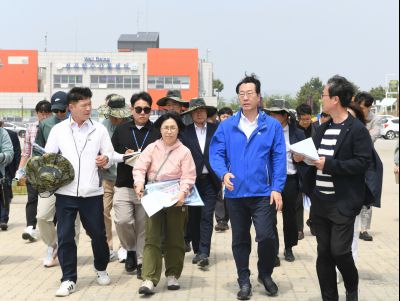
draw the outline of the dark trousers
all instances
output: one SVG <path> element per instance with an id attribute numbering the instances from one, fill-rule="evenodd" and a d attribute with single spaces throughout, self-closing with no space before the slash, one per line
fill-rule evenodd
<path id="1" fill-rule="evenodd" d="M 296 208 L 299 191 L 298 176 L 296 175 L 288 175 L 282 195 L 283 205 L 282 211 L 283 223 L 283 228 L 285 249 L 290 248 L 298 244 L 298 233 L 296 213 Z M 275 234 L 277 238 L 277 253 L 279 253 L 279 238 L 276 226 L 275 227 Z"/>
<path id="2" fill-rule="evenodd" d="M 218 224 L 219 223 L 223 223 L 227 224 L 229 221 L 229 216 L 228 211 L 226 205 L 226 199 L 222 197 L 222 188 L 221 190 L 218 194 L 217 200 L 215 208 L 215 218 Z"/>
<path id="3" fill-rule="evenodd" d="M 326 206 L 326 204 L 321 206 L 327 200 L 322 200 L 315 196 L 313 196 L 312 200 L 314 208 L 313 211 L 313 223 L 317 239 L 317 248 L 318 254 L 316 266 L 323 301 L 338 301 L 338 292 L 336 280 L 336 266 L 342 274 L 346 291 L 351 293 L 358 290 L 358 272 L 352 256 L 351 248 L 353 237 L 355 217 L 348 217 L 341 214 L 337 208 L 333 205 Z"/>
<path id="4" fill-rule="evenodd" d="M 0 221 L 1 223 L 5 223 L 7 224 L 9 220 L 9 215 L 10 205 L 12 197 L 12 188 L 10 183 L 6 182 L 0 186 Z"/>
<path id="5" fill-rule="evenodd" d="M 106 236 L 103 212 L 103 195 L 85 198 L 79 197 L 75 197 L 57 194 L 56 197 L 56 206 L 58 245 L 58 257 L 63 274 L 61 281 L 70 280 L 76 282 L 77 278 L 77 247 L 74 239 L 75 235 L 75 221 L 78 211 L 83 226 L 87 234 L 91 239 L 92 249 L 94 257 L 94 266 L 96 270 L 101 271 L 106 270 L 109 260 L 109 251 Z"/>
<path id="6" fill-rule="evenodd" d="M 189 206 L 189 228 L 190 236 L 194 253 L 204 254 L 208 256 L 210 255 L 211 241 L 213 230 L 213 216 L 217 200 L 218 190 L 216 190 L 210 179 L 209 175 L 202 175 L 197 177 L 196 186 L 205 205 L 201 207 Z"/>
<path id="7" fill-rule="evenodd" d="M 33 226 L 33 228 L 36 228 L 37 221 L 36 217 L 37 213 L 38 199 L 38 193 L 28 181 L 26 183 L 28 198 L 26 205 L 26 222 L 27 226 Z"/>
<path id="8" fill-rule="evenodd" d="M 272 275 L 276 256 L 276 236 L 274 232 L 274 227 L 276 212 L 275 207 L 270 205 L 269 197 L 255 197 L 251 198 L 226 199 L 231 222 L 232 234 L 232 250 L 237 269 L 239 286 L 250 282 L 249 258 L 251 251 L 251 246 L 252 242 L 251 238 L 250 229 L 253 221 L 256 234 L 256 242 L 258 242 L 258 261 L 257 265 L 259 274 L 262 278 Z"/>
<path id="9" fill-rule="evenodd" d="M 303 195 L 300 191 L 299 193 L 296 201 L 296 213 L 297 229 L 299 232 L 303 232 L 304 230 L 304 216 L 303 199 Z"/>

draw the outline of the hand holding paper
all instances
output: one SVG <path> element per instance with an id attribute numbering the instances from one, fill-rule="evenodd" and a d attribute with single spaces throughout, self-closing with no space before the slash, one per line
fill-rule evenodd
<path id="1" fill-rule="evenodd" d="M 312 138 L 308 138 L 297 143 L 290 145 L 290 150 L 295 153 L 296 153 L 305 157 L 304 162 L 309 165 L 315 165 L 311 162 L 320 159 L 318 153 L 316 149 L 313 141 Z"/>

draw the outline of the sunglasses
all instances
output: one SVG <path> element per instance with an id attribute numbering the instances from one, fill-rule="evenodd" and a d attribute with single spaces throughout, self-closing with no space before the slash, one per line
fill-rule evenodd
<path id="1" fill-rule="evenodd" d="M 142 112 L 143 110 L 145 114 L 149 114 L 151 112 L 151 108 L 149 107 L 135 107 L 134 109 L 137 114 L 143 113 Z"/>
<path id="2" fill-rule="evenodd" d="M 64 110 L 55 109 L 51 111 L 55 113 L 57 114 L 58 113 L 65 113 L 66 112 L 65 108 Z"/>

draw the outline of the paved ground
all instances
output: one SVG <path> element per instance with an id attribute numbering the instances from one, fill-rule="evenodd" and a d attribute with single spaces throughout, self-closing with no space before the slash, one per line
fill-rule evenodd
<path id="1" fill-rule="evenodd" d="M 394 184 L 393 167 L 393 141 L 379 140 L 376 145 L 385 166 L 383 205 L 381 209 L 374 209 L 372 234 L 374 238 L 373 242 L 360 241 L 358 266 L 360 277 L 360 300 L 399 300 L 399 186 Z M 25 225 L 24 196 L 15 198 L 11 208 L 10 230 L 0 233 L 0 300 L 53 300 L 55 291 L 58 287 L 61 274 L 60 267 L 46 269 L 41 265 L 45 250 L 43 242 L 27 243 L 20 238 Z M 204 271 L 191 264 L 192 254 L 186 256 L 183 274 L 180 280 L 181 290 L 173 292 L 166 289 L 165 279 L 162 279 L 152 300 L 200 301 L 219 300 L 235 300 L 237 288 L 235 267 L 231 252 L 231 232 L 213 234 L 211 265 L 208 271 Z M 78 254 L 78 291 L 70 296 L 67 300 L 137 300 L 144 299 L 137 294 L 140 281 L 124 272 L 123 265 L 115 261 L 110 263 L 108 269 L 113 283 L 107 287 L 99 287 L 96 283 L 92 266 L 92 255 L 89 238 L 82 231 Z M 273 275 L 280 289 L 280 294 L 274 300 L 308 300 L 316 301 L 321 299 L 315 270 L 316 250 L 316 241 L 307 229 L 305 237 L 294 250 L 296 258 L 295 263 L 288 263 L 283 260 L 281 267 L 276 268 Z M 256 275 L 252 274 L 254 293 L 252 300 L 268 300 L 263 288 L 256 282 Z M 256 273 L 256 244 L 254 244 L 251 259 L 251 270 Z M 342 282 L 340 286 L 341 300 L 344 300 L 344 290 Z"/>

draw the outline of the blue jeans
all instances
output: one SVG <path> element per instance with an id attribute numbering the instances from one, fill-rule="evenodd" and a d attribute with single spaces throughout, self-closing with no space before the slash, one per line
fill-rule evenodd
<path id="1" fill-rule="evenodd" d="M 56 210 L 57 224 L 58 246 L 58 257 L 62 271 L 62 281 L 70 280 L 76 282 L 77 280 L 77 247 L 75 241 L 75 222 L 78 211 L 83 226 L 87 234 L 91 239 L 92 249 L 94 257 L 94 266 L 96 270 L 101 271 L 106 270 L 109 260 L 109 250 L 106 237 L 103 210 L 103 195 L 85 198 L 68 196 L 64 195 L 56 194 Z"/>
<path id="2" fill-rule="evenodd" d="M 257 264 L 259 276 L 262 278 L 272 275 L 276 256 L 276 237 L 274 232 L 275 214 L 275 207 L 269 204 L 269 197 L 253 197 L 251 198 L 227 199 L 226 202 L 231 222 L 232 234 L 232 250 L 237 269 L 239 286 L 250 282 L 249 258 L 251 251 L 251 238 L 250 229 L 253 221 L 256 234 L 256 242 L 258 242 L 258 262 Z"/>

